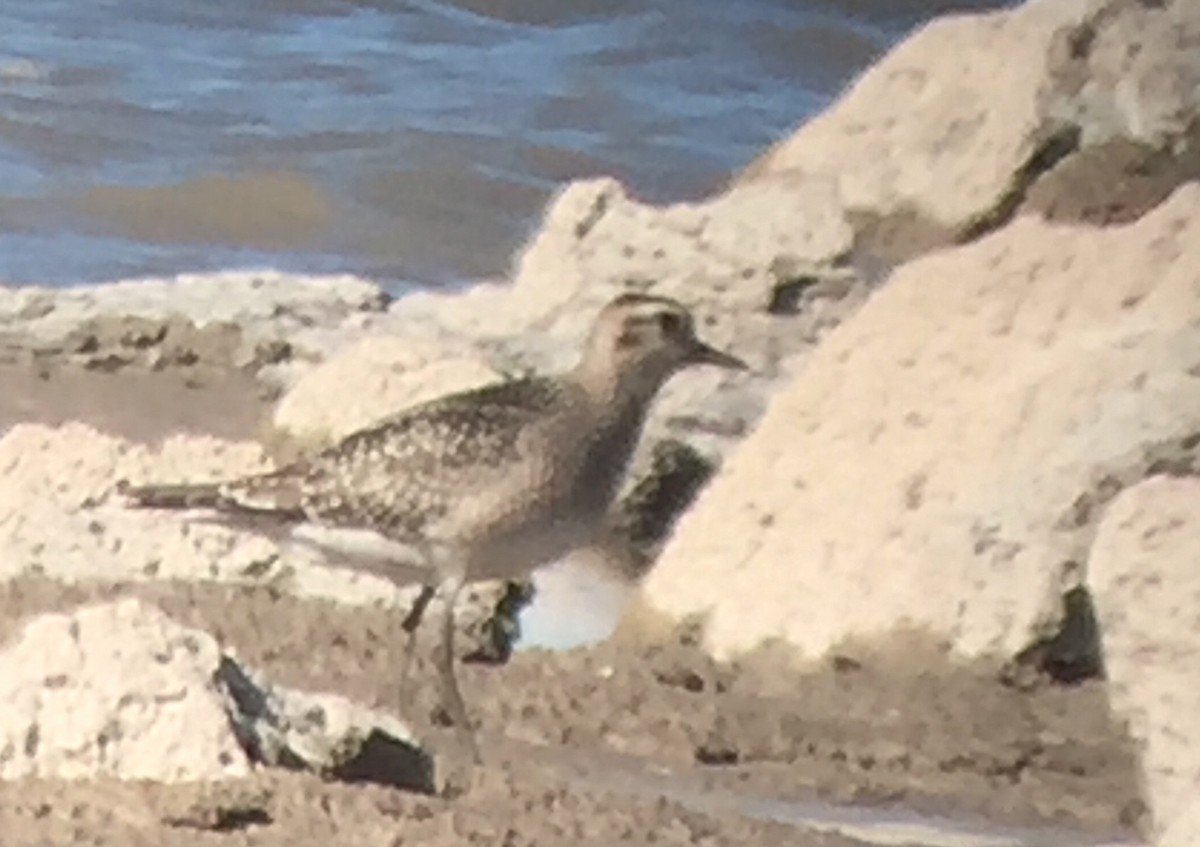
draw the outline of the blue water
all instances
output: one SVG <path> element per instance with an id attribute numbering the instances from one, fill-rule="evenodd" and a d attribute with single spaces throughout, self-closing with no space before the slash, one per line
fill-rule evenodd
<path id="1" fill-rule="evenodd" d="M 410 0 L 207 0 L 182 4 L 155 0 L 8 0 L 0 6 L 0 281 L 62 284 L 242 266 L 272 266 L 308 272 L 344 271 L 425 286 L 502 273 L 556 185 L 577 177 L 612 173 L 648 199 L 661 201 L 700 196 L 824 105 L 877 54 L 937 10 L 989 2 L 782 0 Z"/>

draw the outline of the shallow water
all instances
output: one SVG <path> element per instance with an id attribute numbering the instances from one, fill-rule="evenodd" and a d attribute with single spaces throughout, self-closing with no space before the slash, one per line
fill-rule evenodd
<path id="1" fill-rule="evenodd" d="M 155 0 L 6 0 L 0 14 L 0 281 L 62 284 L 250 265 L 313 272 L 336 270 L 425 285 L 502 273 L 553 189 L 568 178 L 612 173 L 652 200 L 700 195 L 831 99 L 850 78 L 905 31 L 940 10 L 1001 5 L 987 0 L 575 0 L 406 0 L 283 0 L 162 3 Z"/>

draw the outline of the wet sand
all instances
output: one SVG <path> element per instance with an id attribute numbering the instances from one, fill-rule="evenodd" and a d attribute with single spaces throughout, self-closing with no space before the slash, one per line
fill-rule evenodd
<path id="1" fill-rule="evenodd" d="M 769 804 L 821 801 L 922 812 L 1005 825 L 1064 828 L 1090 840 L 1133 841 L 1146 812 L 1137 788 L 1134 748 L 1110 716 L 1101 680 L 1066 686 L 1038 680 L 1020 687 L 1004 682 L 999 662 L 957 663 L 920 635 L 896 635 L 885 645 L 848 645 L 829 661 L 799 668 L 769 651 L 726 666 L 707 659 L 686 630 L 651 645 L 623 635 L 599 646 L 565 652 L 521 651 L 504 665 L 463 664 L 460 677 L 490 763 L 469 776 L 466 793 L 454 798 L 418 796 L 375 785 L 331 784 L 311 775 L 265 771 L 242 783 L 212 786 L 18 782 L 0 791 L 0 828 L 6 844 L 461 844 L 754 844 L 845 845 L 856 842 L 750 816 L 796 808 Z M 70 587 L 31 577 L 0 586 L 0 636 L 6 637 L 28 616 L 130 591 L 149 598 L 182 623 L 207 629 L 278 683 L 337 692 L 403 714 L 438 751 L 452 748 L 453 733 L 437 725 L 436 686 L 428 655 L 420 654 L 409 693 L 399 690 L 400 614 L 292 598 L 274 589 L 192 584 Z M 0 421 L 82 419 L 110 432 L 152 442 L 177 429 L 250 438 L 267 406 L 252 379 L 240 373 L 151 372 L 128 367 L 112 375 L 60 369 L 49 374 L 12 364 L 0 371 Z"/>

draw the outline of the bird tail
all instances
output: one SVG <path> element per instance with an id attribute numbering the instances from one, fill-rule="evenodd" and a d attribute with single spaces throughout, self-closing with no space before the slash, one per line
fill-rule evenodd
<path id="1" fill-rule="evenodd" d="M 222 505 L 223 497 L 220 483 L 179 483 L 132 485 L 126 480 L 121 480 L 116 487 L 116 493 L 126 501 L 127 505 L 140 508 L 171 509 L 219 509 Z"/>
<path id="2" fill-rule="evenodd" d="M 115 491 L 130 507 L 141 508 L 184 510 L 200 510 L 207 509 L 229 514 L 268 516 L 284 521 L 303 519 L 304 515 L 301 500 L 301 493 L 295 477 L 286 469 L 234 480 L 204 483 L 154 483 L 132 486 L 126 479 L 118 483 Z"/>

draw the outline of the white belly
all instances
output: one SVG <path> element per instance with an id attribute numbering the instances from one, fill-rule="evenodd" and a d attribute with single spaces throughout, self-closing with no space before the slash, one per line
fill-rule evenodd
<path id="1" fill-rule="evenodd" d="M 489 540 L 472 551 L 468 563 L 468 581 L 491 579 L 520 579 L 539 567 L 551 563 L 592 540 L 593 534 L 589 523 L 582 521 L 570 521 L 562 520 L 536 528 L 526 527 Z"/>
<path id="2" fill-rule="evenodd" d="M 301 523 L 294 526 L 283 546 L 291 553 L 323 566 L 376 574 L 401 584 L 419 582 L 435 586 L 439 580 L 439 568 L 462 564 L 447 560 L 452 556 L 464 556 L 468 582 L 492 579 L 521 579 L 539 567 L 555 561 L 591 539 L 587 526 L 579 522 L 560 521 L 551 525 L 551 529 L 518 528 L 501 536 L 484 540 L 465 551 L 440 548 L 424 548 L 395 541 L 371 530 L 328 527 L 310 523 Z"/>

